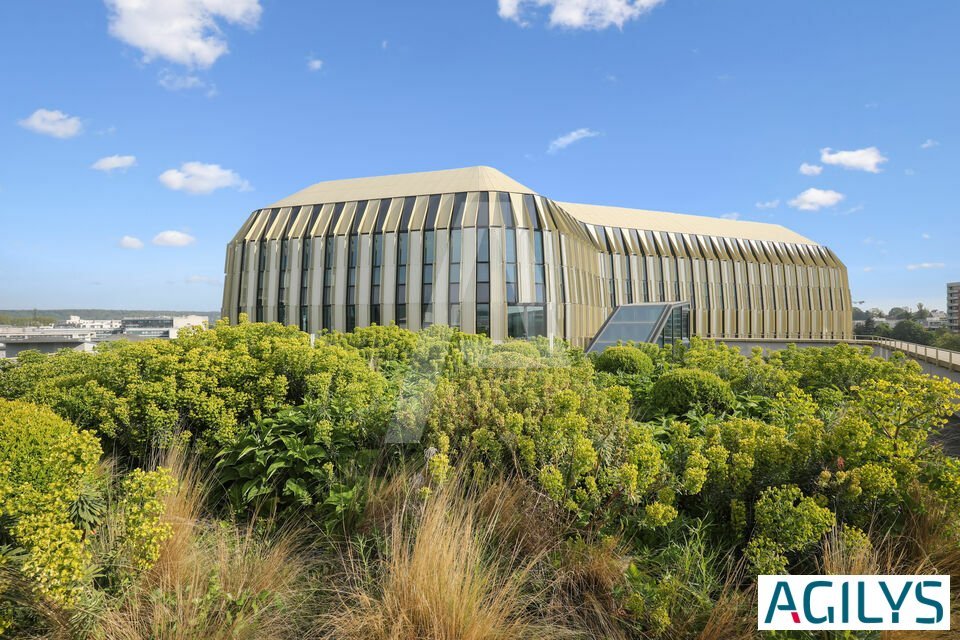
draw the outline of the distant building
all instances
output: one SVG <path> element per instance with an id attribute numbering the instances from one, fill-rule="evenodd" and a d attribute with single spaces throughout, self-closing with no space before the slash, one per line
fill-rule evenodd
<path id="1" fill-rule="evenodd" d="M 137 318 L 124 318 L 120 324 L 121 334 L 127 336 L 138 336 L 146 338 L 162 338 L 171 339 L 176 338 L 180 330 L 193 326 L 204 326 L 209 322 L 206 316 L 189 315 L 187 316 L 157 317 Z"/>
<path id="2" fill-rule="evenodd" d="M 948 326 L 948 317 L 945 312 L 938 310 L 933 310 L 929 316 L 919 321 L 920 325 L 929 330 L 933 330 L 945 328 Z"/>
<path id="3" fill-rule="evenodd" d="M 116 330 L 120 328 L 121 324 L 121 320 L 93 320 L 83 319 L 76 315 L 72 315 L 62 324 L 65 326 L 96 330 Z"/>
<path id="4" fill-rule="evenodd" d="M 23 335 L 11 337 L 0 338 L 0 357 L 9 358 L 16 358 L 22 351 L 33 350 L 42 353 L 55 353 L 63 349 L 88 352 L 93 350 L 94 344 L 91 340 L 67 335 Z"/>
<path id="5" fill-rule="evenodd" d="M 947 283 L 947 325 L 951 332 L 960 333 L 960 282 Z"/>
<path id="6" fill-rule="evenodd" d="M 61 324 L 38 327 L 0 327 L 0 358 L 16 358 L 22 351 L 35 350 L 44 353 L 54 353 L 63 349 L 91 352 L 97 343 L 120 340 L 173 339 L 185 328 L 195 326 L 206 326 L 209 318 L 199 315 L 148 317 L 104 320 L 86 320 L 74 315 Z"/>

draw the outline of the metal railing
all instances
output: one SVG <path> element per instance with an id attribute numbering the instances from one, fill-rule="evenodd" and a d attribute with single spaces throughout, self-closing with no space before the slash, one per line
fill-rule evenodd
<path id="1" fill-rule="evenodd" d="M 853 341 L 862 344 L 870 344 L 900 351 L 917 358 L 919 358 L 947 369 L 960 372 L 960 352 L 942 348 L 897 340 L 889 338 L 874 336 L 855 336 Z"/>

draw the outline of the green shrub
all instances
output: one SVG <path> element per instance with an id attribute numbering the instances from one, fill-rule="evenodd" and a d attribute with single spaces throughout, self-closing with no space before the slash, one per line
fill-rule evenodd
<path id="1" fill-rule="evenodd" d="M 689 348 L 682 352 L 682 363 L 684 367 L 712 372 L 729 383 L 735 394 L 744 394 L 752 396 L 772 397 L 780 393 L 788 393 L 796 384 L 800 376 L 797 372 L 785 370 L 781 365 L 777 351 L 764 358 L 761 349 L 756 348 L 750 357 L 743 356 L 737 347 L 729 347 L 722 343 L 704 340 L 694 337 Z"/>
<path id="2" fill-rule="evenodd" d="M 594 365 L 598 371 L 648 377 L 652 374 L 654 366 L 650 356 L 634 346 L 613 346 L 606 349 L 595 358 Z"/>
<path id="3" fill-rule="evenodd" d="M 516 353 L 534 359 L 539 359 L 540 353 L 536 346 L 525 340 L 510 340 L 495 347 L 496 351 L 507 353 Z"/>
<path id="4" fill-rule="evenodd" d="M 332 525 L 360 510 L 360 482 L 367 474 L 378 453 L 372 448 L 379 438 L 335 424 L 314 411 L 305 409 L 289 409 L 255 424 L 237 442 L 228 444 L 219 452 L 216 468 L 218 481 L 236 514 L 250 516 L 259 511 L 287 516 L 306 510 L 330 519 Z"/>
<path id="5" fill-rule="evenodd" d="M 649 519 L 641 507 L 655 499 L 654 493 L 661 486 L 662 460 L 651 427 L 629 420 L 629 392 L 617 385 L 599 389 L 593 383 L 593 367 L 583 358 L 570 357 L 565 366 L 551 366 L 552 356 L 536 358 L 521 354 L 500 352 L 487 359 L 471 360 L 438 382 L 427 421 L 426 443 L 455 463 L 467 461 L 479 464 L 473 468 L 518 475 L 529 479 L 558 504 L 588 520 L 602 522 L 606 509 L 630 511 L 631 517 L 659 526 L 673 519 L 665 505 L 652 506 Z"/>
<path id="6" fill-rule="evenodd" d="M 204 453 L 213 453 L 220 446 L 236 439 L 244 425 L 274 414 L 283 408 L 317 400 L 343 419 L 359 420 L 361 415 L 369 417 L 382 406 L 384 387 L 370 381 L 383 381 L 357 349 L 321 343 L 312 348 L 308 334 L 275 323 L 230 325 L 220 322 L 214 329 L 185 331 L 178 339 L 102 344 L 94 354 L 67 352 L 30 359 L 0 374 L 0 397 L 22 399 L 51 407 L 55 412 L 108 440 L 114 450 L 146 461 L 152 452 L 192 442 Z M 363 388 L 362 398 L 346 390 Z"/>
<path id="7" fill-rule="evenodd" d="M 693 369 L 674 369 L 663 374 L 654 384 L 651 390 L 651 398 L 654 405 L 667 414 L 682 415 L 693 409 L 698 409 L 705 412 L 723 413 L 732 409 L 736 400 L 729 384 L 712 372 Z"/>
<path id="8" fill-rule="evenodd" d="M 822 389 L 836 389 L 846 393 L 852 388 L 872 379 L 883 379 L 894 381 L 906 375 L 921 372 L 920 364 L 900 354 L 895 354 L 888 360 L 873 356 L 872 347 L 855 347 L 845 344 L 840 344 L 833 347 L 823 348 L 802 348 L 792 345 L 777 354 L 780 363 L 785 370 L 798 375 L 798 384 L 802 389 L 812 392 Z"/>
<path id="9" fill-rule="evenodd" d="M 374 326 L 355 328 L 351 333 L 333 332 L 322 335 L 322 339 L 329 344 L 352 347 L 360 351 L 362 357 L 366 360 L 372 362 L 375 368 L 388 367 L 408 364 L 414 353 L 419 340 L 418 334 L 393 325 L 385 326 Z"/>

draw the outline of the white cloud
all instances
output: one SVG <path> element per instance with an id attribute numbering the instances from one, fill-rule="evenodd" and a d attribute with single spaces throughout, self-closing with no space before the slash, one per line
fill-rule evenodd
<path id="1" fill-rule="evenodd" d="M 574 143 L 584 139 L 595 137 L 600 135 L 600 133 L 588 128 L 581 128 L 563 135 L 551 141 L 548 147 L 547 152 L 552 154 L 564 149 Z"/>
<path id="2" fill-rule="evenodd" d="M 799 169 L 799 173 L 806 176 L 816 176 L 822 174 L 823 167 L 819 165 L 811 164 L 805 162 L 800 165 Z"/>
<path id="3" fill-rule="evenodd" d="M 307 67 L 309 71 L 317 71 L 322 70 L 324 62 L 311 56 L 307 58 Z"/>
<path id="4" fill-rule="evenodd" d="M 223 284 L 223 279 L 209 276 L 197 275 L 191 275 L 186 278 L 186 282 L 189 284 L 204 284 L 216 286 Z"/>
<path id="5" fill-rule="evenodd" d="M 773 199 L 775 200 L 764 201 L 760 201 L 755 204 L 756 208 L 764 210 L 777 208 L 780 204 L 780 199 Z"/>
<path id="6" fill-rule="evenodd" d="M 886 241 L 876 238 L 872 236 L 867 236 L 869 237 L 864 238 L 863 243 L 868 245 L 872 245 L 881 246 L 886 244 Z"/>
<path id="7" fill-rule="evenodd" d="M 927 262 L 922 263 L 914 264 L 907 265 L 906 269 L 911 271 L 925 269 L 940 269 L 945 268 L 945 264 L 939 262 L 935 263 Z"/>
<path id="8" fill-rule="evenodd" d="M 908 176 L 912 176 L 916 174 L 915 170 L 911 168 L 908 168 L 904 170 L 904 174 Z"/>
<path id="9" fill-rule="evenodd" d="M 182 74 L 176 73 L 168 69 L 163 69 L 158 75 L 158 83 L 162 87 L 170 91 L 180 91 L 194 89 L 201 89 L 208 88 L 206 82 L 196 75 L 190 74 Z"/>
<path id="10" fill-rule="evenodd" d="M 865 272 L 871 272 L 875 270 L 875 268 L 871 266 L 866 266 L 868 267 L 864 267 L 863 270 Z"/>
<path id="11" fill-rule="evenodd" d="M 875 102 L 868 102 L 863 106 L 867 109 L 876 109 L 880 107 L 879 103 L 874 101 Z"/>
<path id="12" fill-rule="evenodd" d="M 24 128 L 38 133 L 59 138 L 68 138 L 76 136 L 81 132 L 82 124 L 78 117 L 68 115 L 58 110 L 38 109 L 27 118 L 19 121 L 19 125 Z"/>
<path id="13" fill-rule="evenodd" d="M 93 169 L 106 172 L 109 172 L 120 169 L 126 169 L 136 165 L 136 157 L 132 155 L 111 155 L 98 160 L 90 167 Z"/>
<path id="14" fill-rule="evenodd" d="M 142 249 L 144 245 L 142 241 L 138 238 L 131 236 L 125 235 L 118 241 L 118 246 L 124 249 L 128 249 L 135 250 Z"/>
<path id="15" fill-rule="evenodd" d="M 927 233 L 922 233 L 921 236 L 921 238 L 925 240 L 929 240 L 932 238 L 931 234 Z"/>
<path id="16" fill-rule="evenodd" d="M 731 213 L 724 214 L 719 217 L 729 220 L 738 220 L 741 218 L 741 214 L 738 212 L 729 212 Z"/>
<path id="17" fill-rule="evenodd" d="M 152 240 L 153 244 L 158 246 L 177 247 L 183 247 L 194 243 L 196 239 L 192 236 L 184 232 L 173 230 L 159 232 Z"/>
<path id="18" fill-rule="evenodd" d="M 146 61 L 161 58 L 190 67 L 208 68 L 229 49 L 219 22 L 250 28 L 257 26 L 262 10 L 258 0 L 105 0 L 109 13 L 109 31 L 112 36 L 140 50 Z"/>
<path id="19" fill-rule="evenodd" d="M 821 148 L 821 163 L 832 165 L 841 166 L 847 169 L 860 170 L 878 174 L 881 170 L 878 165 L 888 161 L 886 157 L 882 155 L 877 147 L 868 147 L 863 149 L 853 150 L 843 150 L 834 152 L 831 148 Z"/>
<path id="20" fill-rule="evenodd" d="M 576 29 L 603 29 L 613 26 L 620 28 L 628 21 L 638 18 L 663 3 L 666 0 L 498 0 L 498 13 L 501 18 L 514 21 L 522 25 L 527 25 L 526 14 L 541 8 L 549 9 L 549 26 Z"/>
<path id="21" fill-rule="evenodd" d="M 934 147 L 939 146 L 939 142 L 933 139 L 928 138 L 925 142 L 920 145 L 920 148 L 925 149 L 929 149 Z"/>
<path id="22" fill-rule="evenodd" d="M 793 199 L 788 202 L 789 206 L 804 211 L 816 211 L 826 207 L 834 206 L 846 197 L 842 194 L 833 190 L 825 190 L 814 188 L 809 188 L 801 193 Z"/>
<path id="23" fill-rule="evenodd" d="M 384 39 L 381 43 L 381 48 L 384 50 L 388 49 L 389 44 L 388 40 Z"/>
<path id="24" fill-rule="evenodd" d="M 222 188 L 236 188 L 240 190 L 247 190 L 251 188 L 248 182 L 231 170 L 222 168 L 220 165 L 197 162 L 186 162 L 181 165 L 180 169 L 168 169 L 159 176 L 159 180 L 167 187 L 173 190 L 184 191 L 194 194 L 207 194 Z"/>

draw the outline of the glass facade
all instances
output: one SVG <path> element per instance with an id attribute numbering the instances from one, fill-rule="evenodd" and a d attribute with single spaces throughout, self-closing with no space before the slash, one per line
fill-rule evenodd
<path id="1" fill-rule="evenodd" d="M 360 240 L 359 229 L 368 201 L 362 201 L 357 204 L 348 238 L 348 251 L 347 282 L 345 306 L 346 318 L 346 331 L 351 332 L 356 326 L 358 311 L 357 288 L 357 268 L 359 256 L 359 246 Z"/>
<path id="2" fill-rule="evenodd" d="M 476 303 L 476 334 L 490 335 L 490 240 L 489 217 L 489 194 L 481 193 L 478 205 L 477 220 L 477 234 Z"/>
<path id="3" fill-rule="evenodd" d="M 396 310 L 395 321 L 398 326 L 407 327 L 407 268 L 409 256 L 409 226 L 416 199 L 415 197 L 405 197 L 401 214 L 399 231 L 397 235 L 396 290 Z"/>
<path id="4" fill-rule="evenodd" d="M 504 242 L 506 301 L 508 305 L 517 304 L 519 300 L 519 284 L 517 256 L 517 241 L 515 223 L 509 194 L 499 193 L 498 198 L 502 218 L 504 225 Z M 508 325 L 509 323 L 509 311 L 508 313 Z"/>
<path id="5" fill-rule="evenodd" d="M 507 305 L 507 335 L 511 338 L 528 338 L 547 335 L 546 318 L 546 311 L 544 305 L 532 304 Z"/>
<path id="6" fill-rule="evenodd" d="M 267 253 L 267 240 L 260 240 L 258 250 L 258 270 L 256 300 L 255 313 L 255 322 L 264 322 L 265 291 L 266 279 Z"/>
<path id="7" fill-rule="evenodd" d="M 286 324 L 287 320 L 286 309 L 287 291 L 289 283 L 288 257 L 289 251 L 289 240 L 285 237 L 281 242 L 278 296 L 277 321 L 281 324 Z"/>
<path id="8" fill-rule="evenodd" d="M 312 267 L 312 258 L 314 239 L 311 235 L 321 209 L 320 205 L 315 205 L 311 209 L 301 241 L 301 262 L 299 308 L 299 315 L 300 321 L 299 328 L 303 331 L 309 331 L 309 287 L 310 271 Z"/>
<path id="9" fill-rule="evenodd" d="M 441 195 L 432 195 L 429 199 L 424 231 L 423 230 L 421 297 L 421 328 L 426 328 L 434 324 L 434 297 L 436 246 L 436 221 Z"/>
<path id="10" fill-rule="evenodd" d="M 370 324 L 381 325 L 381 295 L 384 240 L 383 230 L 386 217 L 390 204 L 390 199 L 382 199 L 379 205 L 373 232 L 372 245 L 372 261 L 370 283 Z"/>
<path id="11" fill-rule="evenodd" d="M 460 328 L 461 324 L 461 299 L 460 295 L 462 248 L 462 236 L 463 216 L 466 203 L 466 193 L 457 193 L 454 198 L 449 233 L 449 251 L 448 286 L 448 326 Z"/>

